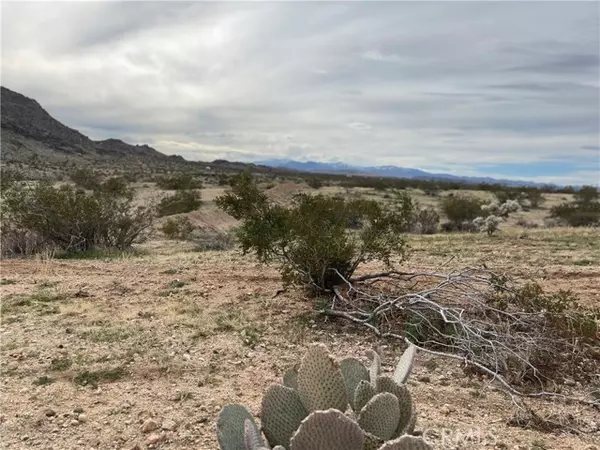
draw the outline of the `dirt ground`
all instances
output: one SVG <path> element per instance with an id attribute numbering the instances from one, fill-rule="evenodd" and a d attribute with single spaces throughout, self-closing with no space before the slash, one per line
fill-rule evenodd
<path id="1" fill-rule="evenodd" d="M 257 412 L 263 392 L 303 355 L 306 345 L 317 341 L 326 343 L 336 357 L 363 356 L 365 350 L 380 344 L 372 335 L 314 316 L 312 302 L 295 288 L 276 295 L 282 286 L 276 271 L 234 251 L 193 253 L 191 244 L 153 240 L 144 245 L 141 255 L 101 260 L 63 260 L 48 258 L 2 261 L 1 390 L 0 442 L 4 449 L 217 449 L 214 424 L 218 412 L 227 402 L 241 402 Z M 511 399 L 481 380 L 466 378 L 458 364 L 420 354 L 409 385 L 419 411 L 418 427 L 437 449 L 593 449 L 600 441 L 600 415 L 592 407 L 533 399 L 527 402 L 542 416 L 568 420 L 573 430 L 548 433 L 507 425 L 517 411 Z M 448 270 L 482 263 L 519 277 L 539 279 L 546 289 L 573 289 L 587 306 L 600 307 L 600 239 L 590 230 L 552 229 L 548 230 L 507 230 L 492 239 L 482 234 L 411 236 L 412 256 L 404 268 Z M 384 346 L 385 369 L 391 370 L 402 349 Z M 566 392 L 580 393 L 583 387 L 567 385 Z"/>

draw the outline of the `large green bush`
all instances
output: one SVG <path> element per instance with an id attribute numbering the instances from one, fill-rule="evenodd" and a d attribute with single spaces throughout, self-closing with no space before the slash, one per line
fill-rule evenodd
<path id="1" fill-rule="evenodd" d="M 574 227 L 589 226 L 600 226 L 600 202 L 591 201 L 587 203 L 579 203 L 575 202 L 571 203 L 565 203 L 552 207 L 550 213 L 550 217 L 557 218 L 562 222 Z"/>
<path id="2" fill-rule="evenodd" d="M 190 212 L 198 209 L 201 205 L 201 196 L 200 191 L 194 190 L 181 190 L 171 195 L 163 198 L 157 205 L 157 212 L 160 217 Z"/>
<path id="3" fill-rule="evenodd" d="M 10 233 L 33 234 L 44 242 L 64 251 L 73 252 L 85 251 L 97 248 L 126 249 L 150 227 L 154 215 L 152 207 L 133 206 L 133 192 L 129 190 L 117 194 L 100 191 L 87 192 L 70 185 L 56 187 L 46 181 L 28 184 L 16 184 L 3 193 L 2 205 L 3 241 L 10 240 Z"/>
<path id="4" fill-rule="evenodd" d="M 261 262 L 274 262 L 278 265 L 285 281 L 311 286 L 315 291 L 328 290 L 353 274 L 359 265 L 370 260 L 380 260 L 390 266 L 394 257 L 402 258 L 406 251 L 406 242 L 403 234 L 410 225 L 412 211 L 403 203 L 394 208 L 387 208 L 374 201 L 302 194 L 295 197 L 291 205 L 287 207 L 272 203 L 264 193 L 260 191 L 251 174 L 243 173 L 233 178 L 230 191 L 215 200 L 216 204 L 226 212 L 243 223 L 237 231 L 238 239 L 244 252 L 253 251 Z M 353 229 L 348 228 L 352 224 L 361 224 Z"/>
<path id="5" fill-rule="evenodd" d="M 442 210 L 450 222 L 458 229 L 462 226 L 460 225 L 466 222 L 471 222 L 478 216 L 482 215 L 481 207 L 482 205 L 482 201 L 476 198 L 462 195 L 449 195 L 442 200 L 441 206 Z"/>

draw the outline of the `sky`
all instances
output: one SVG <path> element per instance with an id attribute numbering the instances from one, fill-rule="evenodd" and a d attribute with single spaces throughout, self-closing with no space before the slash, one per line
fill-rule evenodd
<path id="1" fill-rule="evenodd" d="M 95 139 L 119 138 L 131 143 L 147 143 L 163 153 L 181 155 L 187 159 L 254 161 L 279 158 L 306 161 L 340 161 L 356 165 L 393 165 L 461 175 L 479 175 L 567 184 L 600 183 L 600 2 L 441 1 L 437 2 L 128 2 L 16 3 L 1 2 L 1 84 L 36 100 L 55 118 Z"/>

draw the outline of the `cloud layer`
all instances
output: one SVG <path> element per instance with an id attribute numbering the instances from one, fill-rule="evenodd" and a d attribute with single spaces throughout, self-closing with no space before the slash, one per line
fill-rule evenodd
<path id="1" fill-rule="evenodd" d="M 137 143 L 147 143 L 166 153 L 178 153 L 189 159 L 214 159 L 251 160 L 273 158 L 340 160 L 353 164 L 376 165 L 391 164 L 466 175 L 487 175 L 572 183 L 599 182 L 600 161 L 599 12 L 596 2 L 460 2 L 202 3 L 137 2 L 117 3 L 2 3 L 2 84 L 38 100 L 54 117 L 94 138 L 118 137 Z"/>

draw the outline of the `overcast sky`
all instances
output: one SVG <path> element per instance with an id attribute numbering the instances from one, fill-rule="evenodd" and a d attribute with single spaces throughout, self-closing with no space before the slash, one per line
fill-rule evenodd
<path id="1" fill-rule="evenodd" d="M 124 3 L 2 3 L 2 84 L 35 99 L 57 119 L 97 140 L 112 137 L 135 143 L 147 143 L 167 154 L 175 153 L 194 160 L 257 160 L 275 158 L 344 162 L 360 165 L 396 165 L 464 175 L 486 175 L 567 183 L 600 183 L 599 2 L 447 2 L 217 3 L 132 2 Z"/>

